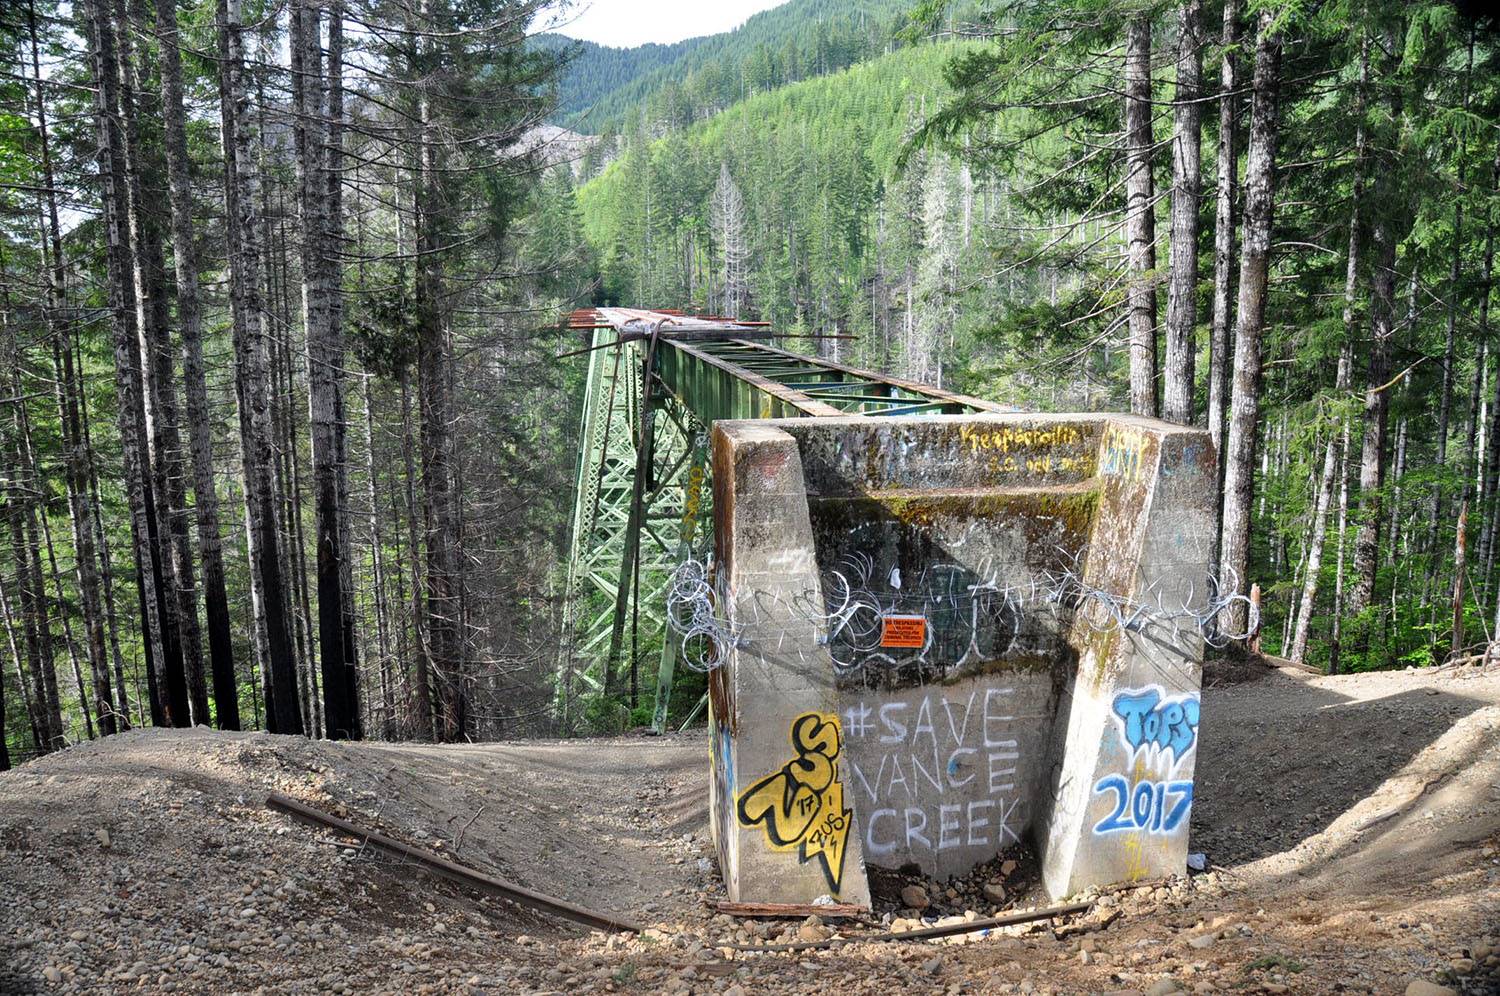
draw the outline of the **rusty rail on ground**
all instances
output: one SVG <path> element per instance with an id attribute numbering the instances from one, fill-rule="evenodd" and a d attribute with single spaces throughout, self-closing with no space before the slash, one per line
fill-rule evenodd
<path id="1" fill-rule="evenodd" d="M 743 952 L 789 952 L 826 949 L 842 944 L 915 941 L 967 933 L 1088 912 L 1093 906 L 1092 900 L 1014 912 L 995 917 L 899 932 L 886 932 L 814 941 L 761 945 L 727 945 L 731 950 Z"/>
<path id="2" fill-rule="evenodd" d="M 428 871 L 457 883 L 497 895 L 524 906 L 603 930 L 639 933 L 642 929 L 639 924 L 613 915 L 583 908 L 557 898 L 534 892 L 374 831 L 363 828 L 282 794 L 273 793 L 264 800 L 267 807 L 284 813 L 305 824 L 332 829 L 361 841 L 370 846 L 418 864 Z"/>

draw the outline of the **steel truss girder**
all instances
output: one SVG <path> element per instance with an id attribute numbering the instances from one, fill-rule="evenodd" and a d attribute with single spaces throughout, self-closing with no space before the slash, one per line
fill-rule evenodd
<path id="1" fill-rule="evenodd" d="M 621 584 L 631 589 L 624 603 L 627 615 L 638 614 L 640 645 L 649 645 L 664 633 L 666 596 L 672 573 L 682 557 L 677 530 L 660 526 L 683 517 L 684 490 L 693 438 L 704 432 L 675 398 L 658 388 L 649 413 L 653 421 L 650 485 L 643 492 L 645 506 L 640 523 L 639 605 L 629 576 L 622 577 L 627 544 L 634 541 L 629 532 L 642 421 L 644 351 L 631 344 L 616 349 L 598 348 L 591 351 L 582 416 L 564 607 L 564 631 L 571 639 L 560 674 L 559 700 L 565 728 L 574 725 L 573 696 L 582 688 L 602 690 Z M 613 329 L 595 329 L 593 337 L 595 347 L 615 341 Z"/>
<path id="2" fill-rule="evenodd" d="M 602 674 L 619 642 L 617 607 L 638 616 L 640 644 L 647 645 L 665 633 L 666 594 L 673 571 L 708 533 L 707 433 L 715 420 L 726 419 L 941 414 L 1016 411 L 1004 406 L 731 336 L 748 327 L 726 320 L 691 319 L 660 312 L 602 309 L 575 315 L 575 328 L 592 330 L 576 478 L 577 482 L 565 593 L 564 622 L 572 641 L 560 672 L 559 698 L 565 728 L 573 726 L 572 699 L 578 684 L 599 691 L 606 683 Z M 676 654 L 675 641 L 666 637 L 660 664 L 654 726 L 664 729 Z M 641 490 L 643 508 L 632 517 L 643 427 L 642 404 L 650 396 L 650 481 Z M 639 532 L 639 602 L 630 576 L 621 576 L 633 524 Z M 654 358 L 650 391 L 644 381 L 647 356 Z"/>

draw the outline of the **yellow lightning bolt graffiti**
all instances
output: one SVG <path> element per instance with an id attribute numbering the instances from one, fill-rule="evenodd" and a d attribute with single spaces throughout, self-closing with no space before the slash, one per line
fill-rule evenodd
<path id="1" fill-rule="evenodd" d="M 742 826 L 760 825 L 771 848 L 781 851 L 797 850 L 802 863 L 817 857 L 833 893 L 839 893 L 853 812 L 845 808 L 840 776 L 841 730 L 837 714 L 811 712 L 798 716 L 790 726 L 790 740 L 796 755 L 780 769 L 748 787 L 739 797 L 737 815 Z"/>

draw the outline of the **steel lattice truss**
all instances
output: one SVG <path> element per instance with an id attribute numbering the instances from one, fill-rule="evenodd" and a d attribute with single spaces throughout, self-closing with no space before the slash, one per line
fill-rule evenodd
<path id="1" fill-rule="evenodd" d="M 743 418 L 956 414 L 1010 410 L 987 402 L 780 349 L 764 341 L 773 335 L 763 324 L 715 318 L 691 318 L 669 312 L 608 308 L 573 313 L 571 327 L 591 331 L 566 591 L 565 622 L 572 639 L 560 668 L 559 702 L 565 727 L 573 723 L 572 704 L 577 692 L 604 690 L 630 630 L 636 630 L 631 645 L 649 645 L 665 636 L 666 594 L 676 567 L 690 557 L 708 534 L 709 496 L 706 455 L 706 434 L 715 420 Z M 669 637 L 664 641 L 658 680 L 655 728 L 664 729 L 677 647 Z"/>

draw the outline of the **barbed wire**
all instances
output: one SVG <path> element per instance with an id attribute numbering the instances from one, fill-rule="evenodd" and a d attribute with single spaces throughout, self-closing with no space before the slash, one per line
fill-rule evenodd
<path id="1" fill-rule="evenodd" d="M 1154 627 L 1171 645 L 1181 645 L 1185 631 L 1195 633 L 1214 649 L 1248 639 L 1259 627 L 1259 608 L 1238 590 L 1238 578 L 1231 572 L 1224 579 L 1157 576 L 1135 595 L 1121 595 L 1083 580 L 1084 551 L 1057 550 L 1055 566 L 1038 571 L 1021 564 L 933 565 L 908 582 L 896 567 L 880 573 L 872 556 L 852 553 L 821 575 L 821 592 L 741 591 L 737 603 L 738 623 L 731 623 L 720 610 L 729 595 L 711 580 L 710 566 L 699 560 L 685 560 L 674 574 L 666 594 L 669 632 L 680 638 L 681 661 L 691 669 L 705 673 L 723 665 L 731 648 L 752 648 L 744 633 L 753 629 L 761 650 L 784 651 L 788 637 L 805 635 L 810 623 L 820 634 L 818 642 L 829 649 L 835 671 L 845 675 L 869 666 L 885 669 L 934 664 L 951 667 L 1001 658 L 1015 646 L 1025 628 L 1044 629 L 1051 622 L 1059 638 L 1067 625 L 1093 632 L 1145 633 Z M 885 618 L 894 615 L 923 616 L 923 646 L 898 650 L 882 645 Z M 1242 632 L 1222 628 L 1238 604 L 1246 610 Z M 1001 583 L 1006 567 L 1031 574 L 1024 582 Z"/>

